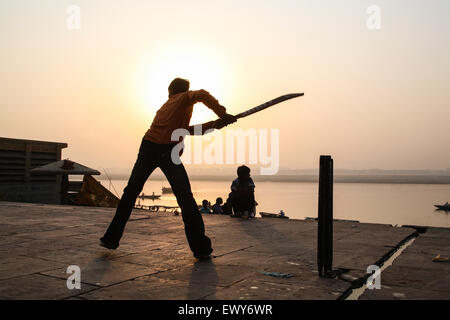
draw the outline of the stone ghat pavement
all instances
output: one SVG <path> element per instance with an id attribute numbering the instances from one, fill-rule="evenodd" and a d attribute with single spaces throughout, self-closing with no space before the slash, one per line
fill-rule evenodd
<path id="1" fill-rule="evenodd" d="M 104 232 L 116 210 L 108 208 L 101 208 L 0 202 L 0 299 L 222 299 L 226 300 L 253 299 L 338 299 L 346 296 L 351 286 L 367 276 L 366 268 L 380 260 L 403 240 L 415 232 L 413 228 L 395 228 L 387 225 L 340 222 L 334 222 L 334 268 L 347 271 L 336 279 L 319 278 L 316 265 L 317 221 L 270 219 L 241 220 L 219 215 L 204 215 L 206 230 L 213 243 L 214 251 L 212 261 L 199 262 L 192 256 L 185 238 L 182 218 L 168 213 L 152 213 L 141 210 L 134 210 L 119 248 L 113 251 L 100 247 L 97 240 Z M 435 253 L 448 254 L 448 246 L 441 250 L 439 246 L 447 246 L 449 238 L 449 229 L 438 229 L 432 233 L 420 235 L 406 253 L 401 265 L 393 265 L 382 274 L 382 285 L 386 281 L 389 286 L 380 290 L 367 290 L 361 297 L 368 299 L 449 298 L 449 264 L 430 262 Z M 68 265 L 78 265 L 81 269 L 81 289 L 67 289 Z M 431 283 L 423 292 L 424 280 L 434 278 L 437 273 L 444 274 L 441 284 Z M 290 278 L 271 277 L 262 272 L 275 272 L 293 274 Z"/>

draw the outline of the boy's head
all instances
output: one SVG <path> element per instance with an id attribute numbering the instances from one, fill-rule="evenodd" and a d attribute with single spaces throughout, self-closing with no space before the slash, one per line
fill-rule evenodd
<path id="1" fill-rule="evenodd" d="M 170 84 L 168 88 L 169 93 L 169 97 L 170 96 L 183 92 L 188 91 L 189 89 L 190 84 L 188 80 L 180 78 L 175 78 Z"/>
<path id="2" fill-rule="evenodd" d="M 202 206 L 206 208 L 208 205 L 208 199 L 207 201 L 206 199 L 202 201 Z"/>
<path id="3" fill-rule="evenodd" d="M 237 173 L 238 177 L 241 178 L 248 178 L 250 175 L 250 168 L 244 165 L 243 165 L 239 167 L 238 166 Z"/>
<path id="4" fill-rule="evenodd" d="M 219 196 L 216 200 L 216 203 L 220 205 L 221 204 L 223 203 L 223 199 L 220 197 Z"/>

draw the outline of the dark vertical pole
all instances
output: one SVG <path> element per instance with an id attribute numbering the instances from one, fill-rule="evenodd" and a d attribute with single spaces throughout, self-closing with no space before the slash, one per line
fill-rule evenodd
<path id="1" fill-rule="evenodd" d="M 30 143 L 26 143 L 25 146 L 25 182 L 29 183 L 31 180 L 31 160 L 32 146 Z"/>
<path id="2" fill-rule="evenodd" d="M 69 183 L 68 178 L 68 174 L 62 174 L 61 191 L 61 204 L 67 204 L 69 203 L 68 198 L 68 189 Z"/>
<path id="3" fill-rule="evenodd" d="M 333 159 L 329 156 L 329 164 L 328 168 L 329 172 L 328 176 L 329 180 L 327 181 L 329 193 L 328 194 L 328 200 L 329 206 L 328 204 L 327 218 L 326 229 L 325 233 L 327 242 L 327 262 L 325 265 L 326 272 L 330 272 L 332 270 L 333 254 L 333 173 Z"/>
<path id="4" fill-rule="evenodd" d="M 325 275 L 330 272 L 332 267 L 333 247 L 333 169 L 333 159 L 329 156 L 320 156 L 319 188 L 318 221 L 318 248 L 317 257 L 319 276 Z"/>

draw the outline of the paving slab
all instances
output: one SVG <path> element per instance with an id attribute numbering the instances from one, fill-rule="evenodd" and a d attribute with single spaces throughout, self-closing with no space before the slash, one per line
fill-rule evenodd
<path id="1" fill-rule="evenodd" d="M 230 286 L 244 279 L 255 271 L 247 268 L 242 268 L 242 266 L 216 265 L 212 259 L 210 262 L 193 263 L 176 269 L 158 273 L 154 275 L 155 277 L 168 280 L 174 280 L 186 282 L 192 285 L 207 285 L 217 287 L 221 287 Z"/>
<path id="2" fill-rule="evenodd" d="M 34 258 L 22 256 L 18 256 L 16 257 L 10 257 L 1 259 L 0 264 L 0 280 L 14 278 L 19 276 L 32 274 L 44 271 L 57 269 L 63 265 L 59 263 L 49 263 L 48 261 L 38 258 Z"/>
<path id="3" fill-rule="evenodd" d="M 49 251 L 44 252 L 36 254 L 29 254 L 29 256 L 39 256 L 41 259 L 49 261 L 50 263 L 55 262 L 60 263 L 66 266 L 71 265 L 84 265 L 91 261 L 105 259 L 107 258 L 112 260 L 131 254 L 124 251 L 106 251 L 100 247 L 83 247 L 81 248 L 73 248 L 57 250 Z"/>
<path id="4" fill-rule="evenodd" d="M 101 286 L 107 286 L 133 279 L 137 277 L 154 273 L 155 271 L 150 267 L 116 261 L 111 259 L 105 255 L 105 256 L 82 262 L 79 266 L 81 270 L 81 282 L 92 285 Z M 66 267 L 43 272 L 41 274 L 63 279 L 67 279 L 68 276 L 66 272 L 67 266 Z"/>
<path id="5" fill-rule="evenodd" d="M 187 282 L 163 279 L 152 276 L 144 276 L 131 281 L 129 281 L 89 292 L 89 293 L 80 295 L 80 297 L 85 299 L 106 300 L 192 300 L 203 299 L 206 296 L 214 294 L 217 289 L 213 286 L 198 284 L 193 285 Z"/>
<path id="6" fill-rule="evenodd" d="M 154 272 L 170 270 L 178 268 L 192 263 L 196 261 L 192 256 L 190 252 L 183 249 L 174 249 L 169 246 L 163 249 L 155 249 L 152 251 L 140 252 L 129 254 L 119 257 L 113 258 L 114 260 L 119 261 L 150 267 Z"/>
<path id="7" fill-rule="evenodd" d="M 297 275 L 291 278 L 282 279 L 278 279 L 265 275 L 259 274 L 255 274 L 236 284 L 218 291 L 213 295 L 205 297 L 205 299 L 236 300 L 251 300 L 255 299 L 270 300 L 336 300 L 348 288 L 348 284 L 340 280 L 319 278 L 316 273 L 312 272 L 301 276 Z"/>
<path id="8" fill-rule="evenodd" d="M 364 294 L 359 298 L 362 300 L 449 300 L 449 295 L 439 291 L 428 290 L 425 292 L 421 289 L 402 286 L 401 287 L 382 285 L 382 288 L 380 290 L 374 289 L 370 290 L 366 290 Z"/>
<path id="9" fill-rule="evenodd" d="M 446 257 L 450 256 L 450 230 L 439 228 L 428 228 L 426 232 L 418 236 L 410 246 L 405 249 L 381 275 L 381 289 L 366 290 L 360 298 L 364 300 L 381 299 L 450 299 L 450 262 L 433 262 L 432 259 L 439 254 Z"/>
<path id="10" fill-rule="evenodd" d="M 68 289 L 67 286 L 66 280 L 62 279 L 54 278 L 39 274 L 32 274 L 30 275 L 22 276 L 0 281 L 0 295 L 1 299 L 10 300 L 16 299 L 27 300 L 32 300 L 36 299 L 45 300 L 55 300 L 64 299 L 85 293 L 96 288 L 97 287 L 84 284 L 82 284 L 80 289 Z"/>

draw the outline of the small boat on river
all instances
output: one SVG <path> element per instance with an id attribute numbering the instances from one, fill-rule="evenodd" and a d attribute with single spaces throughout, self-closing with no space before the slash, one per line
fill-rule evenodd
<path id="1" fill-rule="evenodd" d="M 450 211 L 450 205 L 447 201 L 444 205 L 433 205 L 438 209 L 436 210 Z"/>
<path id="2" fill-rule="evenodd" d="M 160 198 L 162 196 L 160 195 L 155 195 L 153 191 L 152 195 L 145 195 L 143 192 L 140 196 L 139 194 L 139 198 L 144 199 L 148 199 L 155 200 Z"/>
<path id="3" fill-rule="evenodd" d="M 276 218 L 289 219 L 289 217 L 285 215 L 285 213 L 281 210 L 279 214 L 275 213 L 259 212 L 260 216 L 264 218 Z"/>

